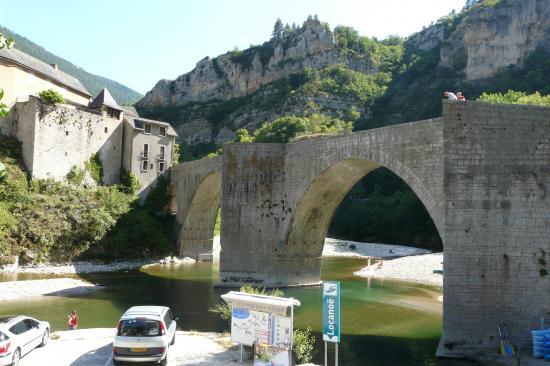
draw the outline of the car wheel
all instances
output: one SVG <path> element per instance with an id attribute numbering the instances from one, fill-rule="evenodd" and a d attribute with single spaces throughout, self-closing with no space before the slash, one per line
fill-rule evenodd
<path id="1" fill-rule="evenodd" d="M 15 350 L 13 355 L 12 362 L 11 366 L 19 366 L 20 354 L 21 356 L 19 348 Z"/>
<path id="2" fill-rule="evenodd" d="M 45 346 L 48 342 L 49 341 L 49 337 L 50 333 L 48 328 L 46 328 L 43 335 L 41 344 L 38 346 L 42 347 Z"/>
<path id="3" fill-rule="evenodd" d="M 166 366 L 168 362 L 168 351 L 164 359 L 163 359 L 158 363 L 162 366 Z"/>
<path id="4" fill-rule="evenodd" d="M 123 364 L 122 363 L 121 361 L 118 361 L 114 359 L 113 358 L 112 362 L 114 366 L 118 366 Z"/>

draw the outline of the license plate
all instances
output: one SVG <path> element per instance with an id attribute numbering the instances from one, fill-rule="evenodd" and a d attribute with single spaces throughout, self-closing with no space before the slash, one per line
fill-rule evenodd
<path id="1" fill-rule="evenodd" d="M 147 352 L 147 348 L 131 348 L 131 352 L 141 353 L 142 352 Z"/>

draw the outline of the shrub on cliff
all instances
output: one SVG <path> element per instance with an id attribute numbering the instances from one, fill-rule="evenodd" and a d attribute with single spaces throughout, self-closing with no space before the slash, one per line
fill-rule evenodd
<path id="1" fill-rule="evenodd" d="M 546 106 L 550 106 L 550 95 L 543 96 L 538 92 L 528 95 L 527 93 L 510 90 L 504 94 L 500 93 L 484 93 L 476 100 L 480 101 L 497 104 L 520 104 L 531 105 Z"/>
<path id="2" fill-rule="evenodd" d="M 287 116 L 276 119 L 263 125 L 254 133 L 254 142 L 264 143 L 268 142 L 273 143 L 285 143 L 297 139 L 301 139 L 314 136 L 316 137 L 321 136 L 342 134 L 351 132 L 353 128 L 353 124 L 339 119 L 324 115 L 318 114 L 302 117 L 294 116 Z M 247 139 L 243 131 L 240 138 Z"/>

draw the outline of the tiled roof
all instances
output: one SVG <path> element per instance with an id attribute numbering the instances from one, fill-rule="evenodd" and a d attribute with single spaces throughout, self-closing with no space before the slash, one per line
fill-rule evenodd
<path id="1" fill-rule="evenodd" d="M 122 109 L 125 115 L 127 115 L 135 117 L 139 117 L 139 115 L 135 107 L 131 106 L 121 106 Z"/>
<path id="2" fill-rule="evenodd" d="M 68 74 L 60 70 L 56 69 L 50 65 L 23 52 L 15 48 L 8 49 L 4 48 L 0 50 L 0 59 L 8 60 L 9 63 L 13 63 L 38 73 L 45 77 L 58 83 L 64 86 L 87 96 L 92 96 L 80 82 L 79 80 Z"/>
<path id="3" fill-rule="evenodd" d="M 122 109 L 116 102 L 106 87 L 93 99 L 93 100 L 89 105 L 88 107 L 92 109 L 100 108 L 104 105 L 111 108 L 119 110 L 123 110 Z"/>
<path id="4" fill-rule="evenodd" d="M 141 128 L 137 128 L 135 122 L 135 121 L 139 121 L 145 123 L 158 125 L 167 127 L 167 135 L 177 137 L 177 133 L 169 123 L 140 117 L 131 116 L 124 113 L 123 116 L 124 120 L 126 120 L 132 128 L 139 130 L 143 130 Z"/>

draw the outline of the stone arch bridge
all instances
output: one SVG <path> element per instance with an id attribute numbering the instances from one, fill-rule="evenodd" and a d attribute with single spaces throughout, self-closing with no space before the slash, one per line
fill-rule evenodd
<path id="1" fill-rule="evenodd" d="M 211 250 L 216 213 L 221 205 L 222 216 L 220 267 L 220 285 L 235 286 L 247 281 L 267 288 L 319 283 L 324 239 L 334 212 L 345 195 L 361 178 L 381 166 L 388 168 L 407 183 L 420 199 L 431 216 L 443 241 L 444 253 L 444 321 L 442 342 L 444 354 L 463 353 L 495 346 L 496 325 L 506 322 L 517 345 L 528 345 L 529 330 L 538 326 L 541 315 L 550 318 L 550 235 L 550 109 L 541 107 L 489 105 L 484 103 L 444 101 L 442 118 L 397 125 L 328 138 L 306 140 L 285 144 L 230 144 L 225 146 L 223 156 L 178 165 L 172 168 L 172 180 L 177 206 L 180 254 L 194 256 Z"/>

